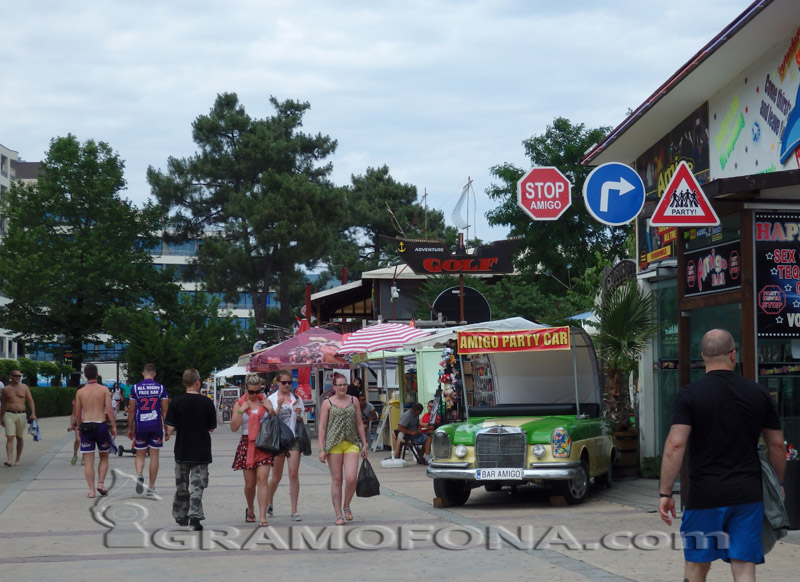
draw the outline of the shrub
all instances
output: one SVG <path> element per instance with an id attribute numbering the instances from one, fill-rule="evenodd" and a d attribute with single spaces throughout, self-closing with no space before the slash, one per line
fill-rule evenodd
<path id="1" fill-rule="evenodd" d="M 35 404 L 37 417 L 65 416 L 70 416 L 72 409 L 72 402 L 74 399 L 77 388 L 71 387 L 43 387 L 32 386 L 30 389 Z"/>

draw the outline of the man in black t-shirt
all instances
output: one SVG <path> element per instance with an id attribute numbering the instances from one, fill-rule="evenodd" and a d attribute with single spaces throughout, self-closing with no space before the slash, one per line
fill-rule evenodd
<path id="1" fill-rule="evenodd" d="M 173 502 L 173 517 L 179 525 L 188 525 L 194 530 L 203 530 L 200 522 L 204 517 L 202 502 L 203 491 L 208 486 L 208 465 L 212 462 L 210 433 L 216 428 L 216 413 L 212 400 L 200 394 L 201 380 L 197 370 L 189 369 L 184 372 L 183 381 L 187 392 L 176 397 L 170 405 L 164 422 L 170 435 L 177 431 L 177 436 L 174 447 L 176 490 Z"/>
<path id="2" fill-rule="evenodd" d="M 678 392 L 673 403 L 671 429 L 664 447 L 661 471 L 659 512 L 664 522 L 671 526 L 675 511 L 672 489 L 688 446 L 689 491 L 681 526 L 685 558 L 685 580 L 704 581 L 713 560 L 720 559 L 730 562 L 734 580 L 755 580 L 755 565 L 764 562 L 761 541 L 763 514 L 761 471 L 757 448 L 759 436 L 763 435 L 768 448 L 768 458 L 782 484 L 785 465 L 784 441 L 774 401 L 763 387 L 734 373 L 737 349 L 730 333 L 719 328 L 705 333 L 701 343 L 701 354 L 705 363 L 706 375 Z"/>

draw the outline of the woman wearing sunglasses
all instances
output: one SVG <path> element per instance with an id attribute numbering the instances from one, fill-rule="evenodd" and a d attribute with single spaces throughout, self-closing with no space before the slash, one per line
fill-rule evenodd
<path id="1" fill-rule="evenodd" d="M 347 395 L 348 383 L 344 375 L 336 372 L 333 377 L 334 394 L 321 405 L 318 433 L 318 441 L 320 450 L 319 457 L 320 462 L 328 464 L 332 480 L 331 495 L 336 517 L 335 525 L 344 525 L 345 521 L 353 521 L 353 516 L 350 505 L 356 486 L 359 450 L 361 458 L 367 458 L 365 429 L 362 420 L 359 401 L 355 397 Z M 345 484 L 344 493 L 344 508 L 342 502 L 343 480 Z"/>
<path id="2" fill-rule="evenodd" d="M 304 408 L 303 400 L 291 391 L 293 379 L 290 371 L 282 370 L 276 373 L 275 380 L 279 388 L 268 397 L 273 409 L 277 411 L 279 419 L 290 428 L 293 434 L 297 437 L 297 425 Z M 302 521 L 297 511 L 297 507 L 299 495 L 299 465 L 301 456 L 299 442 L 296 438 L 288 452 L 289 476 L 289 489 L 292 521 Z M 273 501 L 274 495 L 281 480 L 286 459 L 285 455 L 277 455 L 274 460 L 274 468 L 269 485 L 269 493 L 267 511 L 268 516 L 273 516 Z"/>
<path id="3" fill-rule="evenodd" d="M 234 457 L 232 469 L 244 471 L 244 492 L 246 503 L 245 522 L 255 523 L 254 501 L 257 491 L 260 518 L 259 526 L 267 526 L 267 510 L 269 494 L 269 480 L 270 467 L 274 462 L 274 456 L 255 447 L 255 442 L 262 422 L 271 414 L 275 413 L 271 403 L 264 395 L 260 377 L 254 373 L 246 375 L 245 384 L 246 393 L 237 403 L 231 418 L 230 427 L 233 432 L 240 430 L 242 435 Z"/>

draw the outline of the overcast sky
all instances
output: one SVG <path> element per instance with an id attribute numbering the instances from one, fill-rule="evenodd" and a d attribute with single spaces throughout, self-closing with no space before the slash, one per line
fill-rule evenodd
<path id="1" fill-rule="evenodd" d="M 304 120 L 304 131 L 327 134 L 338 141 L 333 177 L 335 184 L 350 184 L 350 176 L 386 164 L 394 178 L 428 192 L 428 205 L 443 210 L 448 221 L 468 177 L 473 179 L 479 217 L 469 235 L 493 240 L 506 237 L 506 228 L 488 228 L 484 213 L 493 206 L 484 191 L 491 183 L 490 167 L 507 162 L 528 168 L 521 141 L 543 132 L 557 115 L 591 127 L 614 126 L 748 6 L 750 0 L 671 0 L 665 3 L 636 0 L 451 0 L 308 0 L 304 2 L 268 0 L 70 1 L 39 0 L 6 5 L 1 20 L 0 142 L 26 161 L 41 161 L 52 138 L 67 135 L 107 142 L 125 162 L 128 188 L 124 196 L 140 204 L 151 195 L 144 173 L 150 165 L 164 170 L 168 156 L 185 157 L 195 153 L 190 124 L 199 115 L 208 113 L 218 93 L 235 92 L 251 117 L 262 118 L 274 113 L 267 98 L 308 100 L 311 107 Z"/>

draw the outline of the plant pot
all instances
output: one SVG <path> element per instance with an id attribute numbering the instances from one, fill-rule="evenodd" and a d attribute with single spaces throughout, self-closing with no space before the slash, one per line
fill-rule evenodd
<path id="1" fill-rule="evenodd" d="M 617 443 L 618 455 L 615 461 L 613 471 L 613 478 L 616 480 L 630 480 L 639 478 L 639 462 L 638 431 L 619 431 L 614 433 Z"/>

